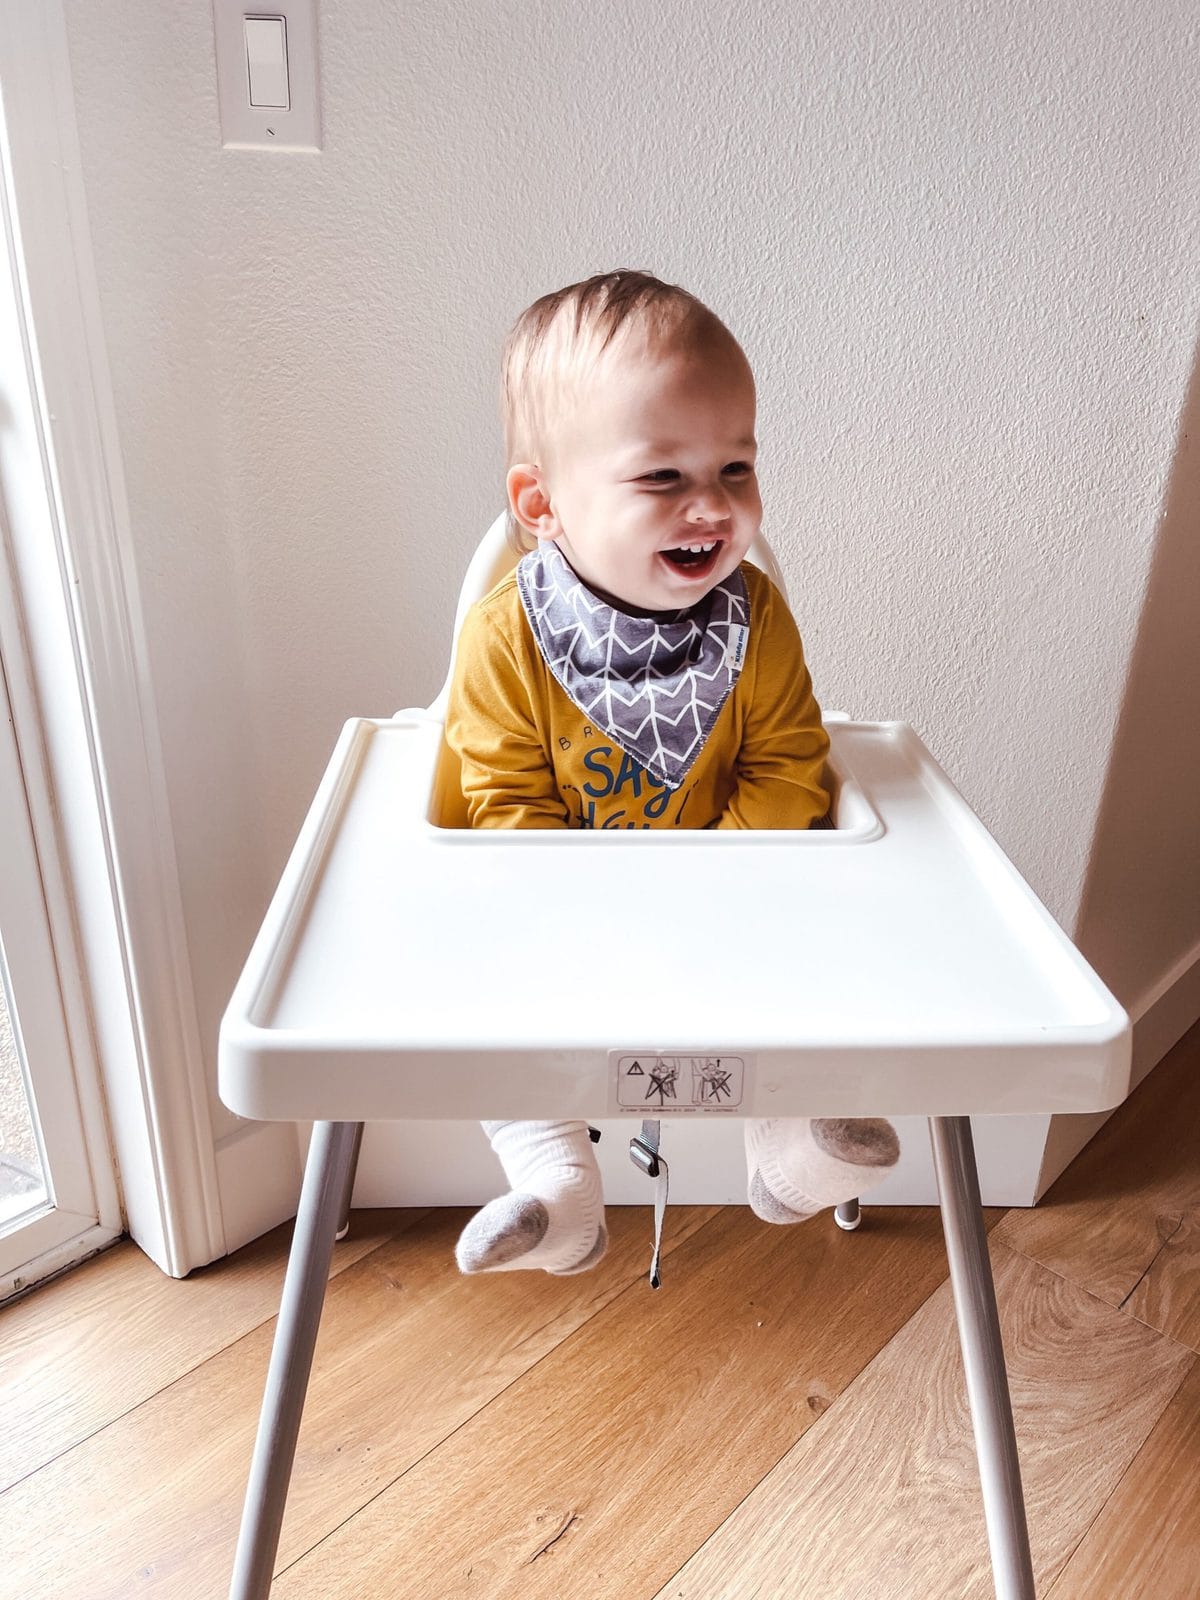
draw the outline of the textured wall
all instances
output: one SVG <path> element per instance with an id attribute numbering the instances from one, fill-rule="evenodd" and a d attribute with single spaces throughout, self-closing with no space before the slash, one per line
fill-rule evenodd
<path id="1" fill-rule="evenodd" d="M 826 705 L 913 722 L 1062 922 L 1078 912 L 1194 355 L 1200 250 L 1196 12 L 1191 0 L 959 3 L 942 0 L 750 0 L 736 6 L 626 0 L 325 0 L 320 9 L 325 153 L 315 158 L 220 150 L 210 14 L 204 1 L 68 0 L 84 163 L 205 1041 L 212 1057 L 221 1008 L 341 720 L 428 698 L 441 678 L 458 574 L 502 492 L 493 394 L 498 345 L 511 316 L 540 291 L 609 265 L 645 265 L 705 296 L 741 336 L 760 378 L 764 497 Z M 1121 992 L 1125 978 L 1119 936 L 1103 970 Z M 1174 942 L 1198 937 L 1193 911 L 1171 923 Z M 1175 520 L 1195 519 L 1194 483 Z"/>

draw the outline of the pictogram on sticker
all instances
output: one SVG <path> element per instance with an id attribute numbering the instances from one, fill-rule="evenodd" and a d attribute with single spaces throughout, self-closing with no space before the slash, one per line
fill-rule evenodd
<path id="1" fill-rule="evenodd" d="M 653 1113 L 672 1115 L 703 1113 L 742 1113 L 749 1100 L 754 1057 L 745 1055 L 702 1055 L 644 1051 L 635 1053 L 610 1051 L 610 1112 L 636 1112 L 644 1117 Z"/>

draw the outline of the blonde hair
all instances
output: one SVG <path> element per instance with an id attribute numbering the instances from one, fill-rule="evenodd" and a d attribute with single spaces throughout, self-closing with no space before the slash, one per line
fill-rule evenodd
<path id="1" fill-rule="evenodd" d="M 641 333 L 650 348 L 703 348 L 725 339 L 738 344 L 721 320 L 688 291 L 637 270 L 621 269 L 591 277 L 539 298 L 518 317 L 505 342 L 502 360 L 501 403 L 508 467 L 523 461 L 542 462 L 554 420 L 573 391 L 578 390 L 607 350 L 634 330 Z M 507 524 L 508 542 L 519 554 L 535 548 L 537 540 L 509 513 Z"/>

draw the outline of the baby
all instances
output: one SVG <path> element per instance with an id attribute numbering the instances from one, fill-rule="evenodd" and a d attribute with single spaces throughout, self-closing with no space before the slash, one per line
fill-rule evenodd
<path id="1" fill-rule="evenodd" d="M 755 467 L 755 386 L 747 358 L 726 326 L 690 293 L 639 272 L 617 270 L 538 299 L 517 321 L 504 348 L 503 376 L 511 539 L 523 556 L 515 570 L 468 612 L 458 646 L 445 734 L 461 765 L 462 788 L 472 827 L 802 829 L 823 822 L 830 804 L 823 773 L 829 745 L 792 614 L 767 576 L 745 561 L 763 514 Z M 462 1272 L 534 1268 L 567 1275 L 592 1267 L 607 1247 L 601 1180 L 585 1122 L 484 1122 L 511 1188 L 472 1217 L 456 1247 Z M 898 1160 L 898 1141 L 889 1122 L 872 1119 L 757 1119 L 745 1122 L 749 1204 L 766 1222 L 794 1223 L 873 1188 Z"/>

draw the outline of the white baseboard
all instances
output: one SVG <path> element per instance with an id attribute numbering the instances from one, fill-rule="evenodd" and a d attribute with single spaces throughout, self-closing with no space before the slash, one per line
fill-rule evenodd
<path id="1" fill-rule="evenodd" d="M 245 1123 L 215 1146 L 217 1174 L 227 1249 L 230 1253 L 295 1215 L 300 1191 L 302 1162 L 294 1123 Z"/>
<path id="2" fill-rule="evenodd" d="M 1199 941 L 1131 1011 L 1134 1027 L 1134 1039 L 1131 1090 L 1136 1087 L 1200 1018 L 1200 943 Z"/>
<path id="3" fill-rule="evenodd" d="M 1131 1093 L 1200 1018 L 1200 944 L 1195 946 L 1129 1010 L 1134 1024 Z M 1052 1118 L 1034 1198 L 1039 1199 L 1114 1113 L 1110 1111 L 1081 1116 L 1060 1115 Z"/>
<path id="4" fill-rule="evenodd" d="M 455 1122 L 370 1124 L 366 1132 L 353 1203 L 357 1206 L 478 1206 L 502 1190 L 503 1174 L 478 1124 Z M 740 1120 L 694 1119 L 664 1123 L 664 1151 L 670 1165 L 672 1202 L 682 1204 L 746 1204 L 746 1173 Z M 1032 1204 L 1049 1120 L 1045 1115 L 972 1119 L 984 1204 L 1000 1206 Z M 892 1175 L 870 1198 L 873 1205 L 930 1205 L 938 1202 L 926 1119 L 910 1117 L 894 1119 L 902 1146 L 901 1160 Z M 602 1137 L 597 1153 L 609 1205 L 651 1205 L 654 1185 L 630 1163 L 628 1143 L 641 1125 L 631 1119 L 599 1122 Z"/>

